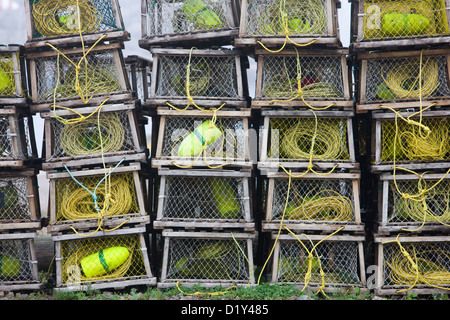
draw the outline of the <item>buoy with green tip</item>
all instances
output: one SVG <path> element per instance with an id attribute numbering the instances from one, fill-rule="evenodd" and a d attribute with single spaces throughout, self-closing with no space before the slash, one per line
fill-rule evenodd
<path id="1" fill-rule="evenodd" d="M 305 23 L 302 19 L 293 19 L 291 20 L 290 20 L 288 25 L 289 27 L 289 31 L 294 34 L 303 34 L 307 32 L 311 27 L 310 23 L 306 19 Z"/>
<path id="2" fill-rule="evenodd" d="M 83 273 L 88 278 L 98 277 L 108 273 L 121 266 L 128 258 L 130 254 L 129 250 L 125 247 L 119 246 L 114 246 L 100 251 L 83 258 L 80 262 Z"/>
<path id="3" fill-rule="evenodd" d="M 196 23 L 197 23 L 207 29 L 219 27 L 221 23 L 219 16 L 206 5 L 203 1 L 199 0 L 186 0 L 183 4 L 183 9 L 189 19 Z"/>
<path id="4" fill-rule="evenodd" d="M 191 157 L 198 156 L 202 151 L 204 145 L 210 145 L 219 138 L 222 134 L 221 130 L 210 120 L 205 120 L 202 124 L 198 126 L 189 134 L 183 139 L 179 146 L 178 151 L 178 155 L 182 157 Z"/>
<path id="5" fill-rule="evenodd" d="M 19 259 L 5 255 L 0 254 L 0 276 L 11 278 L 17 278 L 20 274 L 20 263 Z"/>
<path id="6" fill-rule="evenodd" d="M 211 180 L 211 185 L 212 191 L 217 209 L 221 218 L 238 218 L 240 211 L 240 207 L 239 202 L 236 196 L 235 192 L 228 179 L 215 178 Z"/>
<path id="7" fill-rule="evenodd" d="M 389 36 L 399 36 L 418 35 L 423 34 L 428 29 L 430 25 L 430 21 L 425 17 L 421 15 L 417 14 L 388 13 L 385 13 L 382 18 L 382 32 Z"/>
<path id="8" fill-rule="evenodd" d="M 397 98 L 396 96 L 388 86 L 385 82 L 384 82 L 377 86 L 376 96 L 380 99 L 383 100 L 394 100 Z"/>

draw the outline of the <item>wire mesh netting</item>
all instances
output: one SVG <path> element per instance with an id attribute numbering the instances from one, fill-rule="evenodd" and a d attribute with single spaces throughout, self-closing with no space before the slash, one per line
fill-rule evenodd
<path id="1" fill-rule="evenodd" d="M 4 160 L 19 159 L 26 159 L 33 156 L 33 152 L 30 138 L 29 125 L 30 117 L 14 116 L 0 115 L 0 161 Z M 11 126 L 12 121 L 15 128 L 14 131 Z"/>
<path id="2" fill-rule="evenodd" d="M 450 94 L 450 90 L 448 84 L 448 78 L 446 56 L 441 56 L 429 57 L 424 55 L 421 62 L 421 57 L 402 57 L 387 59 L 371 59 L 367 60 L 367 68 L 365 90 L 365 101 L 382 100 L 390 100 L 399 101 L 418 100 L 422 98 L 444 99 Z"/>
<path id="3" fill-rule="evenodd" d="M 147 277 L 147 273 L 144 262 L 143 249 L 139 238 L 139 234 L 130 234 L 128 235 L 108 236 L 61 241 L 61 268 L 62 284 L 68 286 L 80 284 L 81 285 L 97 282 L 103 282 L 136 279 Z"/>
<path id="4" fill-rule="evenodd" d="M 56 222 L 60 222 L 84 219 L 89 219 L 139 213 L 139 205 L 137 199 L 134 177 L 132 172 L 124 173 L 112 173 L 105 178 L 105 175 L 89 176 L 91 177 L 63 178 L 55 179 Z"/>
<path id="5" fill-rule="evenodd" d="M 446 0 L 421 0 L 415 1 L 407 0 L 393 1 L 365 0 L 364 5 L 363 32 L 361 40 L 372 40 L 394 38 L 403 38 L 423 36 L 437 36 L 449 33 L 446 10 Z"/>
<path id="6" fill-rule="evenodd" d="M 195 160 L 195 158 L 202 154 L 204 146 L 206 146 L 205 152 L 206 158 L 223 159 L 244 159 L 245 151 L 245 138 L 246 130 L 242 118 L 226 118 L 218 117 L 215 122 L 211 118 L 205 117 L 166 117 L 165 127 L 165 131 L 163 135 L 163 143 L 161 155 L 164 157 Z"/>
<path id="7" fill-rule="evenodd" d="M 433 243 L 427 242 L 409 242 L 401 241 L 401 246 L 396 243 L 386 243 L 383 245 L 384 269 L 384 280 L 382 285 L 387 286 L 407 286 L 424 285 L 428 287 L 435 286 L 443 286 L 448 287 L 450 284 L 450 243 L 446 242 L 437 242 Z"/>
<path id="8" fill-rule="evenodd" d="M 438 224 L 440 223 L 448 225 L 450 221 L 450 182 L 447 178 L 441 181 L 437 179 L 430 180 L 428 179 L 402 180 L 398 178 L 394 181 L 389 182 L 388 209 L 388 222 L 392 223 L 411 222 L 415 222 L 419 224 L 426 223 L 428 224 L 433 223 Z"/>
<path id="9" fill-rule="evenodd" d="M 189 92 L 192 97 L 205 98 L 217 98 L 221 97 L 234 98 L 239 98 L 237 81 L 236 66 L 236 56 L 230 56 L 218 57 L 196 56 L 192 55 L 191 60 L 189 65 L 189 56 L 183 56 L 159 55 L 159 62 L 156 95 L 160 97 L 178 97 L 185 98 L 187 94 L 186 88 L 189 70 Z M 188 64 L 190 67 L 188 71 Z"/>
<path id="10" fill-rule="evenodd" d="M 227 30 L 234 28 L 233 18 L 233 13 L 227 1 L 221 0 L 181 0 L 177 1 L 171 0 L 146 0 L 147 26 L 147 35 L 152 36 L 156 36 L 170 34 L 180 34 L 192 32 Z"/>
<path id="11" fill-rule="evenodd" d="M 300 79 L 300 86 L 304 99 L 344 98 L 343 79 L 343 74 L 341 57 L 336 57 L 314 56 L 310 57 L 300 56 L 297 61 L 297 56 L 285 56 L 281 57 L 273 56 L 265 56 L 264 60 L 262 82 L 262 97 L 269 98 L 291 98 L 299 94 L 298 84 Z"/>
<path id="12" fill-rule="evenodd" d="M 290 36 L 297 35 L 301 36 L 308 35 L 328 35 L 327 15 L 331 13 L 327 12 L 326 0 L 305 0 L 301 1 L 293 0 L 249 0 L 248 3 L 245 25 L 245 34 L 255 36 L 283 36 L 287 33 L 283 25 L 286 23 Z M 283 20 L 284 15 L 286 20 Z"/>
<path id="13" fill-rule="evenodd" d="M 315 118 L 278 118 L 274 117 L 269 120 L 268 158 L 273 159 L 281 159 L 284 161 L 309 160 L 311 155 L 311 147 L 312 149 L 312 159 L 316 161 L 331 160 L 346 161 L 350 160 L 347 133 L 348 131 L 347 118 L 317 118 L 317 128 Z"/>
<path id="14" fill-rule="evenodd" d="M 4 222 L 10 220 L 12 221 L 17 220 L 28 220 L 31 218 L 30 214 L 29 196 L 28 189 L 27 178 L 2 178 L 0 181 L 0 221 Z"/>
<path id="15" fill-rule="evenodd" d="M 417 122 L 411 124 L 402 119 L 392 120 L 381 120 L 381 161 L 396 161 L 396 163 L 408 163 L 415 162 L 447 160 L 450 158 L 450 124 L 447 118 L 424 118 L 420 120 L 416 118 L 411 119 Z M 420 121 L 421 125 L 417 125 Z"/>
<path id="16" fill-rule="evenodd" d="M 214 280 L 229 280 L 242 282 L 250 280 L 249 265 L 243 252 L 247 255 L 247 242 L 243 240 L 225 239 L 203 239 L 195 238 L 193 239 L 171 238 L 169 248 L 168 256 L 167 279 L 171 280 L 175 279 Z"/>
<path id="17" fill-rule="evenodd" d="M 279 220 L 283 217 L 285 221 L 302 221 L 339 222 L 340 224 L 348 222 L 355 221 L 352 182 L 350 179 L 292 179 L 288 194 L 289 183 L 288 179 L 274 179 L 274 187 L 272 205 L 272 220 Z"/>
<path id="18" fill-rule="evenodd" d="M 30 245 L 31 240 L 25 239 L 18 240 L 0 240 L 0 282 L 11 282 L 34 281 L 33 270 L 33 264 L 36 262 L 32 260 Z"/>
<path id="19" fill-rule="evenodd" d="M 58 120 L 53 118 L 49 119 L 53 135 L 53 145 L 52 154 L 48 156 L 48 160 L 71 156 L 81 157 L 96 154 L 104 154 L 118 152 L 125 152 L 138 151 L 139 146 L 135 146 L 129 120 L 128 111 L 119 111 L 115 112 L 105 112 L 74 123 L 69 123 L 65 124 Z M 64 117 L 66 121 L 75 117 Z"/>
<path id="20" fill-rule="evenodd" d="M 113 10 L 113 3 L 115 0 L 35 0 L 30 2 L 32 38 L 37 39 L 45 37 L 69 35 L 73 34 L 86 33 L 103 32 L 113 30 L 118 30 L 120 24 L 116 20 L 116 16 Z"/>
<path id="21" fill-rule="evenodd" d="M 277 282 L 286 283 L 305 283 L 306 279 L 306 274 L 310 267 L 311 273 L 311 277 L 308 284 L 321 284 L 323 280 L 326 285 L 362 285 L 359 274 L 359 264 L 358 243 L 346 241 L 323 241 L 313 249 L 317 242 L 308 240 L 302 241 L 303 245 L 298 241 L 285 241 L 281 240 L 279 243 L 280 247 L 277 269 Z M 309 258 L 309 252 L 312 252 L 312 258 Z M 323 272 L 323 277 L 321 274 L 321 269 Z"/>
<path id="22" fill-rule="evenodd" d="M 17 96 L 15 74 L 21 72 L 18 70 L 14 70 L 14 67 L 12 55 L 15 54 L 17 55 L 17 61 L 19 61 L 19 52 L 15 53 L 0 53 L 0 97 L 6 97 Z"/>
<path id="23" fill-rule="evenodd" d="M 186 219 L 196 218 L 199 219 L 245 219 L 244 205 L 250 195 L 244 193 L 243 178 L 197 177 L 166 177 L 163 212 L 163 218 Z"/>
<path id="24" fill-rule="evenodd" d="M 53 101 L 54 97 L 57 99 L 67 99 L 77 97 L 87 99 L 96 94 L 111 94 L 122 90 L 117 73 L 122 71 L 122 66 L 116 65 L 112 50 L 100 52 L 91 52 L 83 58 L 83 54 L 70 54 L 63 56 L 62 55 L 35 59 L 36 63 L 37 92 L 33 93 L 36 102 Z M 76 65 L 80 67 L 78 71 Z"/>

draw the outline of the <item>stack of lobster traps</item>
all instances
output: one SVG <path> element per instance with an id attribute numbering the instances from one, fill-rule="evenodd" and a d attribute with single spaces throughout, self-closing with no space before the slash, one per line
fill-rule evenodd
<path id="1" fill-rule="evenodd" d="M 152 59 L 152 78 L 143 109 L 152 119 L 152 133 L 151 165 L 155 175 L 154 218 L 151 225 L 162 245 L 159 287 L 202 285 L 208 287 L 248 286 L 254 284 L 254 251 L 257 236 L 255 219 L 253 215 L 254 163 L 251 157 L 251 136 L 253 120 L 249 104 L 247 80 L 248 59 L 244 52 L 232 46 L 233 40 L 238 34 L 240 3 L 235 0 L 142 0 L 142 37 L 138 44 L 150 52 Z"/>
<path id="2" fill-rule="evenodd" d="M 56 290 L 76 290 L 112 288 L 122 288 L 134 285 L 156 285 L 156 280 L 151 271 L 148 248 L 147 226 L 150 222 L 147 200 L 147 185 L 149 178 L 146 172 L 148 154 L 140 109 L 140 96 L 131 90 L 137 88 L 136 60 L 126 63 L 122 53 L 125 41 L 129 40 L 129 33 L 125 31 L 118 0 L 82 0 L 66 1 L 41 0 L 37 1 L 24 1 L 27 20 L 27 41 L 25 45 L 32 112 L 40 115 L 44 124 L 44 141 L 42 151 L 42 167 L 49 182 L 48 219 L 46 227 L 54 242 L 55 250 Z"/>
<path id="3" fill-rule="evenodd" d="M 450 287 L 449 184 L 450 174 L 449 124 L 450 106 L 449 66 L 450 48 L 448 44 L 450 34 L 449 2 L 442 0 L 397 1 L 375 0 L 352 1 L 352 52 L 355 63 L 356 95 L 356 111 L 366 117 L 368 132 L 367 152 L 370 156 L 370 169 L 378 190 L 378 200 L 375 210 L 377 212 L 372 232 L 376 250 L 374 258 L 378 271 L 374 288 L 376 293 L 382 295 L 414 293 L 418 294 L 449 293 Z"/>
<path id="4" fill-rule="evenodd" d="M 268 262 L 269 270 L 267 277 L 271 283 L 304 284 L 306 288 L 327 292 L 365 287 L 364 254 L 364 224 L 360 208 L 360 170 L 354 143 L 354 107 L 348 61 L 349 49 L 342 46 L 339 34 L 337 14 L 341 2 L 333 0 L 313 0 L 303 1 L 281 0 L 245 0 L 241 2 L 240 36 L 235 39 L 235 45 L 249 53 L 256 61 L 256 73 L 255 94 L 250 107 L 259 121 L 258 168 L 261 197 L 261 229 L 266 237 L 262 252 L 264 262 Z"/>
<path id="5" fill-rule="evenodd" d="M 23 46 L 17 45 L 0 45 L 0 52 L 0 291 L 33 290 L 40 290 L 44 285 L 39 281 L 35 243 L 37 232 L 41 227 L 37 177 L 40 167 L 40 161 L 37 154 L 32 115 L 30 111 L 27 96 L 26 70 L 25 66 Z"/>

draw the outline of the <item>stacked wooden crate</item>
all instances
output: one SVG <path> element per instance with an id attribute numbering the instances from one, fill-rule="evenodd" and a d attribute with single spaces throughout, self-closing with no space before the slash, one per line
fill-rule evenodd
<path id="1" fill-rule="evenodd" d="M 150 268 L 146 228 L 150 221 L 146 199 L 146 181 L 148 177 L 145 171 L 148 156 L 141 118 L 139 101 L 131 90 L 130 81 L 122 53 L 125 41 L 129 40 L 129 34 L 124 28 L 118 0 L 78 1 L 65 3 L 55 8 L 48 0 L 31 1 L 25 1 L 28 40 L 25 45 L 32 111 L 39 114 L 44 121 L 43 169 L 49 181 L 48 218 L 47 232 L 51 234 L 55 245 L 56 290 L 84 290 L 88 288 L 121 288 L 133 285 L 156 285 L 156 280 Z"/>
<path id="2" fill-rule="evenodd" d="M 151 87 L 143 108 L 152 118 L 153 135 L 152 156 L 152 167 L 156 175 L 155 216 L 152 226 L 163 242 L 159 287 L 167 287 L 179 284 L 187 286 L 198 284 L 205 286 L 241 286 L 254 284 L 253 267 L 253 252 L 256 236 L 252 202 L 254 176 L 249 137 L 252 124 L 252 115 L 249 105 L 246 71 L 248 67 L 247 57 L 243 51 L 232 47 L 234 37 L 238 34 L 239 2 L 234 0 L 181 0 L 177 1 L 159 0 L 154 1 L 142 0 L 142 39 L 138 42 L 142 48 L 149 50 L 153 60 Z"/>
<path id="3" fill-rule="evenodd" d="M 0 50 L 0 190 L 0 291 L 31 290 L 40 290 L 44 285 L 39 281 L 35 245 L 36 232 L 41 228 L 37 174 L 40 167 L 40 161 L 37 155 L 32 116 L 29 109 L 27 95 L 26 72 L 22 46 L 16 45 L 1 45 Z"/>
<path id="4" fill-rule="evenodd" d="M 332 0 L 295 1 L 287 0 L 262 1 L 258 0 L 242 0 L 241 5 L 240 33 L 234 44 L 251 53 L 257 64 L 255 94 L 250 106 L 260 120 L 258 169 L 263 199 L 261 229 L 269 238 L 263 248 L 266 262 L 271 261 L 271 273 L 268 277 L 272 283 L 288 283 L 305 284 L 305 287 L 329 291 L 365 286 L 364 253 L 364 226 L 359 204 L 360 173 L 355 151 L 353 128 L 354 107 L 348 61 L 349 49 L 341 46 L 336 12 L 341 2 Z"/>
<path id="5" fill-rule="evenodd" d="M 361 114 L 368 114 L 367 120 L 371 127 L 369 150 L 371 157 L 370 169 L 378 186 L 378 205 L 373 238 L 376 246 L 375 259 L 378 272 L 374 287 L 377 294 L 383 295 L 415 293 L 419 294 L 448 293 L 449 287 L 449 200 L 448 174 L 450 169 L 448 142 L 449 134 L 449 52 L 449 2 L 444 0 L 402 1 L 361 0 L 352 2 L 352 17 L 353 53 L 356 63 L 355 76 L 357 80 L 356 109 Z"/>

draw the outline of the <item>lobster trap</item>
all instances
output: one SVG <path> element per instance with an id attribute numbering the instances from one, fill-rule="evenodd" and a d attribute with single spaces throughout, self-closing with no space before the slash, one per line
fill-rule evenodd
<path id="1" fill-rule="evenodd" d="M 271 282 L 275 283 L 304 285 L 304 288 L 323 288 L 323 292 L 334 292 L 354 287 L 365 289 L 366 285 L 364 253 L 363 243 L 365 240 L 364 236 L 352 235 L 333 235 L 325 239 L 325 235 L 285 234 L 279 234 L 273 251 Z M 276 239 L 277 235 L 273 232 L 272 240 Z"/>
<path id="2" fill-rule="evenodd" d="M 328 170 L 334 167 L 348 169 L 359 169 L 359 165 L 355 159 L 352 117 L 353 111 L 302 111 L 262 110 L 261 114 L 264 119 L 261 142 L 260 153 L 258 164 L 258 169 L 273 172 L 279 171 L 281 166 L 288 170 L 292 169 L 307 168 L 312 164 L 315 170 Z"/>
<path id="3" fill-rule="evenodd" d="M 85 234 L 59 235 L 51 237 L 55 244 L 56 278 L 56 291 L 67 291 L 110 288 L 121 289 L 131 286 L 142 285 L 152 286 L 156 285 L 156 278 L 152 273 L 144 235 L 145 227 L 116 230 L 108 232 L 100 231 L 95 235 L 85 236 Z"/>
<path id="4" fill-rule="evenodd" d="M 354 75 L 358 78 L 358 100 L 356 106 L 357 112 L 365 112 L 369 110 L 379 110 L 382 106 L 396 109 L 416 107 L 420 101 L 424 107 L 434 104 L 438 106 L 446 106 L 450 102 L 448 98 L 450 92 L 448 80 L 449 76 L 448 62 L 449 58 L 448 50 L 444 49 L 427 50 L 411 51 L 363 53 L 358 53 L 357 58 L 360 64 L 359 71 Z"/>
<path id="5" fill-rule="evenodd" d="M 413 293 L 421 295 L 440 294 L 448 294 L 450 287 L 449 273 L 450 265 L 450 258 L 448 253 L 450 250 L 450 240 L 448 236 L 421 236 L 401 235 L 399 236 L 379 236 L 375 237 L 377 267 L 376 278 L 373 284 L 375 294 L 380 295 L 405 295 L 409 293 Z"/>
<path id="6" fill-rule="evenodd" d="M 29 67 L 32 106 L 30 106 L 31 110 L 39 112 L 51 110 L 55 103 L 60 107 L 71 107 L 75 105 L 94 105 L 98 106 L 108 99 L 108 103 L 133 100 L 129 80 L 125 70 L 125 66 L 122 54 L 123 44 L 119 43 L 104 44 L 100 44 L 90 48 L 73 48 L 60 51 L 51 49 L 46 51 L 27 53 L 27 59 Z"/>
<path id="7" fill-rule="evenodd" d="M 143 105 L 149 96 L 149 90 L 151 82 L 152 64 L 153 66 L 152 60 L 151 60 L 134 55 L 129 56 L 125 57 L 125 66 L 128 76 L 132 91 L 133 91 L 136 97 Z"/>
<path id="8" fill-rule="evenodd" d="M 144 197 L 144 189 L 143 178 L 140 174 L 141 167 L 139 163 L 133 163 L 126 165 L 116 166 L 107 168 L 82 170 L 61 172 L 46 172 L 49 180 L 49 224 L 46 229 L 51 233 L 94 229 L 107 231 L 127 225 L 137 225 L 149 223 L 149 217 L 146 212 Z"/>
<path id="9" fill-rule="evenodd" d="M 124 31 L 124 25 L 118 0 L 71 0 L 67 1 L 55 0 L 34 0 L 25 2 L 27 41 L 24 47 L 32 49 L 44 46 L 48 43 L 55 45 L 69 45 L 81 41 L 80 36 L 83 38 L 83 42 L 88 43 L 93 43 L 103 36 L 103 40 L 119 40 L 124 41 L 129 40 L 130 36 L 128 32 Z"/>
<path id="10" fill-rule="evenodd" d="M 188 287 L 200 284 L 204 287 L 223 287 L 255 285 L 255 280 L 253 274 L 253 242 L 255 238 L 255 233 L 231 232 L 196 232 L 163 230 L 162 235 L 164 239 L 164 247 L 161 276 L 157 286 L 161 288 L 173 287 L 178 283 L 182 286 Z"/>
<path id="11" fill-rule="evenodd" d="M 285 226 L 294 231 L 315 230 L 331 232 L 341 226 L 345 226 L 344 231 L 359 232 L 364 232 L 364 225 L 361 220 L 360 203 L 360 173 L 332 173 L 326 176 L 309 173 L 303 175 L 293 172 L 290 180 L 288 174 L 283 172 L 269 175 L 267 179 L 266 212 L 265 218 L 262 222 L 262 231 L 276 231 Z"/>
<path id="12" fill-rule="evenodd" d="M 28 232 L 26 233 L 5 233 L 0 234 L 0 290 L 3 291 L 38 290 L 43 289 L 44 284 L 39 281 L 35 244 L 34 242 L 36 234 L 32 232 Z"/>
<path id="13" fill-rule="evenodd" d="M 420 111 L 415 112 L 383 113 L 372 113 L 372 164 L 371 168 L 372 172 L 392 171 L 396 165 L 406 169 L 417 170 L 441 169 L 450 167 L 450 146 L 448 142 L 450 138 L 450 123 L 448 119 L 450 111 L 446 110 Z"/>
<path id="14" fill-rule="evenodd" d="M 38 160 L 33 122 L 32 116 L 22 108 L 18 108 L 17 106 L 8 106 L 0 109 L 0 167 L 22 167 L 32 165 Z"/>
<path id="15" fill-rule="evenodd" d="M 241 3 L 241 16 L 239 37 L 235 39 L 235 46 L 252 46 L 256 45 L 260 42 L 267 47 L 282 46 L 289 36 L 288 44 L 292 42 L 303 45 L 308 44 L 312 41 L 316 44 L 339 47 L 341 44 L 339 34 L 337 16 L 337 9 L 340 5 L 339 1 L 331 0 L 305 0 L 301 1 L 293 0 L 243 0 Z"/>
<path id="16" fill-rule="evenodd" d="M 146 105 L 155 106 L 165 105 L 169 103 L 179 108 L 184 108 L 190 104 L 189 97 L 194 99 L 194 103 L 198 104 L 201 108 L 218 107 L 225 103 L 227 107 L 247 107 L 248 87 L 247 89 L 246 70 L 247 66 L 240 50 L 220 49 L 166 49 L 152 48 L 153 66 L 150 93 L 150 98 L 146 100 Z M 190 105 L 195 108 L 193 104 Z"/>
<path id="17" fill-rule="evenodd" d="M 352 10 L 354 18 L 352 34 L 355 38 L 354 47 L 357 50 L 367 50 L 379 48 L 422 45 L 443 44 L 449 41 L 450 32 L 448 19 L 450 2 L 446 0 L 421 0 L 417 1 L 405 0 L 396 1 L 384 0 L 363 0 L 355 1 L 351 0 L 352 4 Z"/>
<path id="18" fill-rule="evenodd" d="M 380 175 L 380 183 L 382 187 L 379 197 L 379 202 L 378 233 L 386 233 L 406 231 L 421 232 L 442 232 L 448 229 L 450 222 L 450 177 L 443 173 L 424 173 L 419 175 L 406 173 L 402 173 L 397 170 L 395 176 L 391 173 L 385 173 Z"/>
<path id="19" fill-rule="evenodd" d="M 142 37 L 139 41 L 139 46 L 148 50 L 151 46 L 158 45 L 170 45 L 182 43 L 188 44 L 193 41 L 197 43 L 208 44 L 230 44 L 239 32 L 239 1 L 235 0 L 178 0 L 174 1 L 170 0 L 142 0 Z"/>
<path id="20" fill-rule="evenodd" d="M 251 171 L 215 170 L 173 170 L 161 169 L 157 172 L 160 178 L 157 216 L 153 224 L 155 229 L 178 228 L 193 229 L 197 228 L 232 229 L 241 229 L 245 231 L 255 231 L 255 225 L 251 208 Z"/>
<path id="21" fill-rule="evenodd" d="M 50 170 L 56 168 L 60 168 L 64 165 L 68 167 L 98 165 L 102 163 L 116 163 L 120 161 L 135 161 L 146 162 L 147 156 L 146 152 L 145 139 L 138 125 L 136 106 L 135 102 L 130 103 L 103 105 L 101 109 L 94 107 L 77 108 L 76 113 L 71 110 L 56 110 L 52 112 L 44 112 L 40 114 L 44 120 L 45 138 L 45 161 L 42 166 L 44 170 Z"/>
<path id="22" fill-rule="evenodd" d="M 347 61 L 348 49 L 325 50 L 303 50 L 299 53 L 291 49 L 286 49 L 278 53 L 272 53 L 263 49 L 256 49 L 257 63 L 257 71 L 255 97 L 252 101 L 252 108 L 271 107 L 283 107 L 287 108 L 296 107 L 322 107 L 326 104 L 345 109 L 353 110 L 353 101 L 350 91 Z"/>
<path id="23" fill-rule="evenodd" d="M 25 64 L 23 56 L 23 47 L 18 45 L 10 45 L 6 46 L 0 46 L 0 105 L 16 105 L 21 106 L 26 104 L 27 87 L 25 73 L 26 73 Z"/>
<path id="24" fill-rule="evenodd" d="M 251 114 L 251 110 L 223 110 L 215 111 L 216 119 L 212 113 L 198 110 L 190 110 L 180 111 L 158 108 L 157 113 L 160 117 L 160 121 L 155 154 L 152 160 L 152 166 L 156 168 L 163 167 L 170 167 L 189 168 L 202 167 L 217 168 L 226 166 L 226 168 L 233 167 L 252 168 L 252 161 L 250 157 L 249 134 L 249 118 Z"/>
<path id="25" fill-rule="evenodd" d="M 0 231 L 21 229 L 24 230 L 36 230 L 41 228 L 39 198 L 37 178 L 37 169 L 29 168 L 18 170 L 13 170 L 9 168 L 0 172 Z"/>

